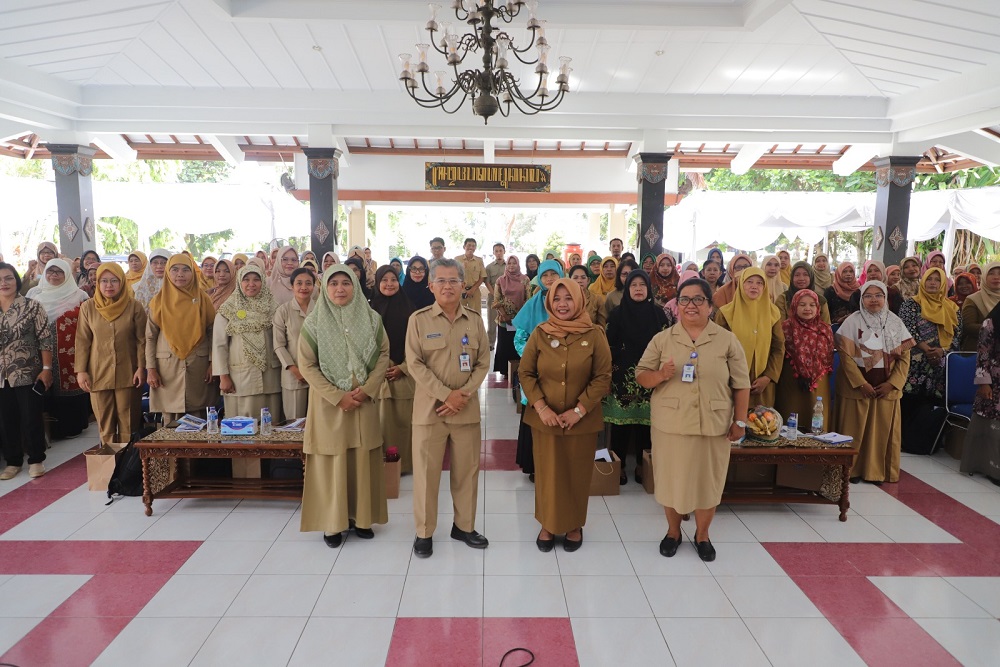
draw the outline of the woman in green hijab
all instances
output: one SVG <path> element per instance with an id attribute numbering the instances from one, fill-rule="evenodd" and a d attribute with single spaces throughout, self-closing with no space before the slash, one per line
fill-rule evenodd
<path id="1" fill-rule="evenodd" d="M 299 369 L 309 385 L 309 402 L 303 448 L 307 460 L 302 507 L 301 532 L 323 531 L 325 543 L 332 548 L 339 547 L 346 531 L 353 527 L 358 538 L 373 539 L 372 524 L 386 524 L 388 517 L 381 448 L 383 443 L 378 410 L 373 398 L 377 396 L 390 363 L 390 345 L 380 317 L 368 304 L 354 271 L 346 265 L 336 263 L 324 272 L 324 285 L 317 303 L 304 322 L 299 341 Z"/>

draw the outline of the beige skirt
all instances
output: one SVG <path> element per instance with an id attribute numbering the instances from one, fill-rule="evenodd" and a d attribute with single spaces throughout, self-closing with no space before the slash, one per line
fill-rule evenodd
<path id="1" fill-rule="evenodd" d="M 284 420 L 292 420 L 306 417 L 308 402 L 308 388 L 300 389 L 287 389 L 283 388 L 281 394 L 282 400 L 283 416 Z"/>
<path id="2" fill-rule="evenodd" d="M 726 436 L 689 436 L 667 433 L 651 427 L 652 454 L 655 481 L 655 498 L 658 503 L 684 515 L 698 509 L 710 509 L 716 507 L 721 501 L 729 464 L 731 444 Z"/>
<path id="3" fill-rule="evenodd" d="M 382 453 L 380 448 L 364 451 L 357 448 L 352 448 L 340 455 L 327 455 L 307 454 L 306 459 L 300 532 L 320 531 L 331 534 L 348 530 L 349 520 L 353 520 L 358 528 L 369 528 L 374 524 L 386 524 L 388 516 Z"/>

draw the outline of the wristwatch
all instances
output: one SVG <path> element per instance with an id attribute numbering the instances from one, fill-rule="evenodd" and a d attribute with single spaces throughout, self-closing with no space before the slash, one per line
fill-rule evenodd
<path id="1" fill-rule="evenodd" d="M 43 364 L 42 370 L 52 370 L 52 367 L 50 366 L 44 366 Z"/>
<path id="2" fill-rule="evenodd" d="M 581 419 L 584 417 L 584 413 L 581 411 L 579 407 L 574 407 L 574 411 Z"/>
<path id="3" fill-rule="evenodd" d="M 733 423 L 737 426 L 744 429 L 746 428 L 746 423 L 742 421 L 738 420 L 737 420 Z"/>

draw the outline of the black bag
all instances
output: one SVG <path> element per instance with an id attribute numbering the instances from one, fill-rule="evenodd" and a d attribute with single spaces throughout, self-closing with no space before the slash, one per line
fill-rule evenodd
<path id="1" fill-rule="evenodd" d="M 902 419 L 901 428 L 901 448 L 903 452 L 919 455 L 927 455 L 932 453 L 941 430 L 947 416 L 947 412 L 945 408 L 925 399 L 904 395 L 901 402 Z"/>
<path id="2" fill-rule="evenodd" d="M 141 430 L 133 433 L 127 445 L 118 453 L 114 470 L 108 485 L 108 497 L 113 500 L 115 496 L 141 496 L 143 492 L 143 481 L 141 461 L 139 453 L 134 443 L 144 438 L 156 430 L 155 426 L 144 426 Z"/>

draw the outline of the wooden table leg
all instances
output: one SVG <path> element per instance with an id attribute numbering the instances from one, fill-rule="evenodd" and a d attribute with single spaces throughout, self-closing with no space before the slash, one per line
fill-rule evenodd
<path id="1" fill-rule="evenodd" d="M 842 490 L 839 502 L 840 513 L 839 520 L 846 523 L 848 509 L 850 508 L 849 495 L 850 481 L 849 481 L 852 464 L 844 464 L 842 467 Z"/>
<path id="2" fill-rule="evenodd" d="M 143 481 L 143 501 L 145 508 L 145 516 L 152 516 L 152 504 L 153 498 L 150 486 L 149 463 L 148 457 L 142 456 L 141 461 Z"/>

